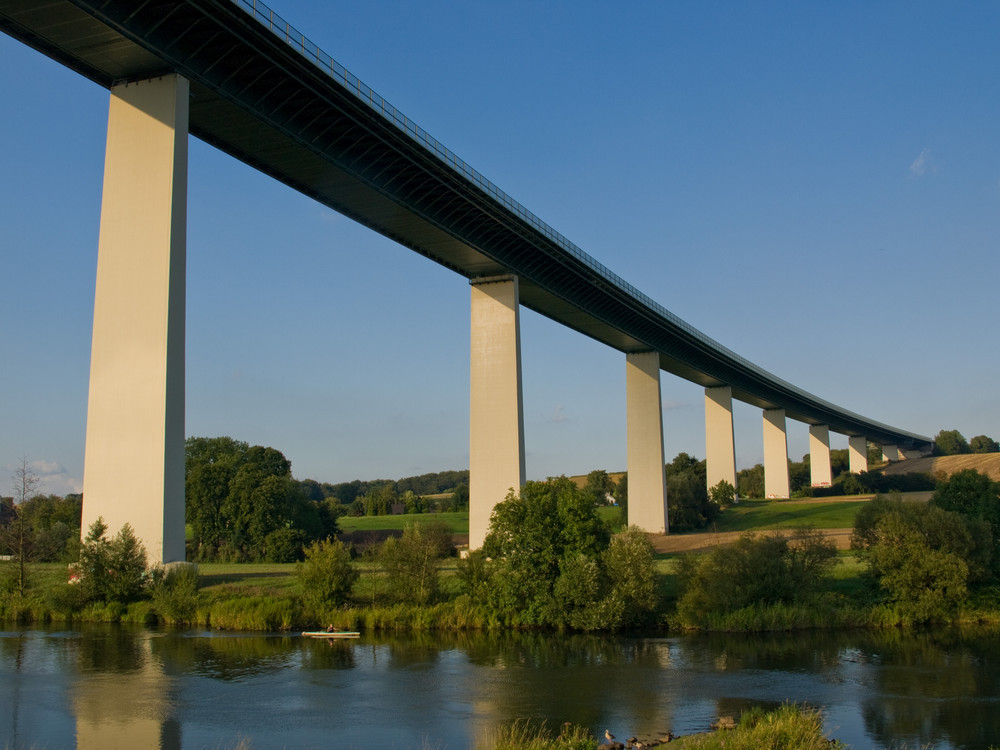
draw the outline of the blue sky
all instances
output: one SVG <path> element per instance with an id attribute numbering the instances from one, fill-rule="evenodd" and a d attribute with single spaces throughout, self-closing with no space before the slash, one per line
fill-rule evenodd
<path id="1" fill-rule="evenodd" d="M 704 332 L 762 367 L 829 401 L 897 427 L 932 436 L 943 428 L 1000 437 L 1000 350 L 996 326 L 1000 228 L 1000 6 L 995 3 L 847 2 L 842 3 L 598 2 L 374 2 L 353 5 L 273 0 L 274 10 L 480 172 L 616 273 Z M 467 281 L 192 139 L 189 186 L 186 425 L 188 435 L 225 435 L 278 448 L 292 460 L 295 476 L 333 482 L 467 468 L 469 291 Z M 4 93 L 0 217 L 0 466 L 9 471 L 25 455 L 45 481 L 45 491 L 62 493 L 82 488 L 89 354 L 108 93 L 4 35 L 0 40 L 0 89 Z M 625 469 L 624 356 L 525 310 L 521 325 L 528 477 Z M 664 373 L 665 453 L 705 456 L 702 389 Z M 737 464 L 751 466 L 762 458 L 760 411 L 736 404 Z M 789 422 L 789 454 L 797 460 L 808 448 L 806 425 Z"/>

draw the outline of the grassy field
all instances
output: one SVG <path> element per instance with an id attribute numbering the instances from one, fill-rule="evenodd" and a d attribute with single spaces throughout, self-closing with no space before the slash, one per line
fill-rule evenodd
<path id="1" fill-rule="evenodd" d="M 855 501 L 833 500 L 784 501 L 746 500 L 726 509 L 712 528 L 704 531 L 721 532 L 764 531 L 779 528 L 811 527 L 821 529 L 853 527 L 855 513 L 868 499 Z M 346 533 L 373 530 L 402 530 L 407 524 L 443 521 L 452 534 L 468 534 L 468 511 L 443 513 L 356 517 L 344 516 L 338 520 L 341 531 Z M 616 531 L 621 527 L 621 512 L 616 506 L 604 506 L 597 509 L 598 515 Z"/>
<path id="2" fill-rule="evenodd" d="M 809 502 L 784 501 L 743 500 L 738 504 L 725 509 L 710 531 L 719 532 L 763 531 L 772 529 L 809 527 L 820 529 L 849 528 L 853 526 L 856 513 L 868 500 Z"/>
<path id="3" fill-rule="evenodd" d="M 469 526 L 469 516 L 468 511 L 438 513 L 357 517 L 343 516 L 338 519 L 338 525 L 341 531 L 348 533 L 358 531 L 383 530 L 401 530 L 410 524 L 428 523 L 436 521 L 444 523 L 452 534 L 467 534 Z"/>

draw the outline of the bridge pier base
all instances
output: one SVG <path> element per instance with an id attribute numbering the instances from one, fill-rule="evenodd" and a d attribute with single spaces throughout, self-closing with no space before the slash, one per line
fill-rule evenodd
<path id="1" fill-rule="evenodd" d="M 186 79 L 173 75 L 111 88 L 95 297 L 84 474 L 83 535 L 93 521 L 102 516 L 112 536 L 127 522 L 145 547 L 150 564 L 185 560 L 184 495 L 185 280 L 188 112 L 189 85 Z"/>
<path id="2" fill-rule="evenodd" d="M 504 276 L 473 280 L 471 288 L 470 426 L 470 549 L 480 549 L 486 536 L 493 507 L 504 499 L 511 489 L 518 491 L 525 481 L 525 462 L 519 326 L 519 294 L 517 277 Z"/>
<path id="3" fill-rule="evenodd" d="M 736 488 L 736 468 L 731 386 L 705 388 L 706 473 L 707 486 L 710 490 L 722 481 L 726 481 Z"/>
<path id="4" fill-rule="evenodd" d="M 763 439 L 765 498 L 788 498 L 790 494 L 790 487 L 788 463 L 786 423 L 785 409 L 765 409 L 763 413 Z"/>
<path id="5" fill-rule="evenodd" d="M 900 452 L 897 445 L 882 445 L 882 457 L 884 461 L 893 462 L 901 460 Z"/>
<path id="6" fill-rule="evenodd" d="M 829 487 L 832 483 L 832 473 L 830 449 L 829 427 L 825 425 L 809 425 L 810 463 L 811 483 L 812 487 Z"/>
<path id="7" fill-rule="evenodd" d="M 849 468 L 852 473 L 862 473 L 868 471 L 868 456 L 867 437 L 863 436 L 849 436 Z"/>
<path id="8" fill-rule="evenodd" d="M 655 352 L 627 353 L 626 362 L 628 497 L 628 524 L 637 526 L 648 533 L 667 533 L 669 528 L 664 460 L 659 354 Z"/>

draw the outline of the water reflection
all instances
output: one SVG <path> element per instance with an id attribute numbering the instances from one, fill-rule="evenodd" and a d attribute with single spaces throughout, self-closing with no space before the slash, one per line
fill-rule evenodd
<path id="1" fill-rule="evenodd" d="M 230 746 L 246 735 L 254 746 L 422 747 L 469 749 L 498 724 L 525 718 L 555 726 L 567 720 L 626 736 L 702 731 L 720 715 L 735 715 L 751 705 L 773 708 L 790 699 L 823 708 L 831 733 L 860 750 L 906 745 L 976 750 L 1000 739 L 1000 640 L 995 633 L 814 633 L 764 636 L 616 637 L 516 633 L 365 636 L 359 641 L 322 641 L 291 636 L 159 631 L 108 626 L 69 631 L 34 629 L 0 632 L 0 731 L 10 746 L 147 747 L 164 748 Z"/>
<path id="2" fill-rule="evenodd" d="M 922 745 L 947 740 L 953 747 L 984 748 L 1000 740 L 1000 711 L 996 711 L 1000 687 L 1000 638 L 996 632 L 949 631 L 922 634 L 890 633 L 862 647 L 864 655 L 879 667 L 875 672 L 878 691 L 865 700 L 862 707 L 864 720 L 872 736 L 882 743 L 889 744 L 895 736 L 907 735 Z"/>

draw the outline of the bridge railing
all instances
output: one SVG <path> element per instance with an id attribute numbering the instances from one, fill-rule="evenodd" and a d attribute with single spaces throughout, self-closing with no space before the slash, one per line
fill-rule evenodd
<path id="1" fill-rule="evenodd" d="M 753 373 L 763 376 L 793 392 L 808 396 L 813 400 L 843 413 L 845 410 L 809 394 L 766 371 L 712 339 L 637 289 L 577 246 L 495 185 L 363 82 L 265 4 L 257 0 L 231 0 L 234 4 L 248 13 L 286 43 L 329 75 L 332 79 L 427 149 L 448 166 L 468 180 L 557 245 L 578 259 L 597 274 L 601 279 L 636 299 L 702 343 L 721 352 Z"/>

